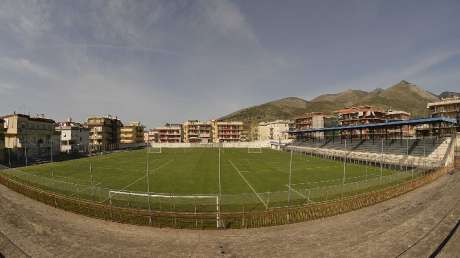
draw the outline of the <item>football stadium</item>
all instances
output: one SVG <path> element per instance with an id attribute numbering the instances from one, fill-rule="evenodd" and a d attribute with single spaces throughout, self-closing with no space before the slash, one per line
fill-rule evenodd
<path id="1" fill-rule="evenodd" d="M 391 138 L 375 131 L 412 125 L 428 124 L 440 131 L 452 131 L 453 120 L 445 118 L 431 118 L 390 123 L 331 128 L 322 128 L 288 131 L 297 139 L 284 142 L 194 143 L 155 143 L 122 149 L 94 149 L 79 158 L 66 160 L 53 160 L 51 152 L 47 161 L 9 169 L 2 171 L 4 184 L 11 184 L 38 199 L 57 207 L 87 215 L 125 223 L 182 228 L 238 228 L 268 226 L 303 221 L 338 214 L 394 197 L 423 185 L 450 170 L 454 163 L 456 138 L 446 134 L 417 138 Z M 347 133 L 359 129 L 374 133 L 355 137 Z M 320 133 L 322 137 L 311 137 Z"/>
<path id="2" fill-rule="evenodd" d="M 460 1 L 338 1 L 150 0 L 46 1 L 2 0 L 0 7 L 0 258 L 33 257 L 431 257 L 460 257 L 460 29 Z"/>

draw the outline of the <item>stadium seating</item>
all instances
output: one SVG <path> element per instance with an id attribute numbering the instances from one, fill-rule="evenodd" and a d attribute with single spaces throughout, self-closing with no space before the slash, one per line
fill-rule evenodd
<path id="1" fill-rule="evenodd" d="M 295 141 L 286 148 L 298 151 L 312 153 L 330 158 L 341 157 L 346 157 L 350 159 L 359 160 L 382 161 L 389 164 L 406 164 L 417 165 L 429 163 L 434 164 L 440 162 L 444 157 L 451 138 L 446 138 L 428 137 L 430 138 L 418 139 L 413 138 L 403 139 L 352 139 L 342 140 L 338 138 L 322 140 L 299 140 Z"/>

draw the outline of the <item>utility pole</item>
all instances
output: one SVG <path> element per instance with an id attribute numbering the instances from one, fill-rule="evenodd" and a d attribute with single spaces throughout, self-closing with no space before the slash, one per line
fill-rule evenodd
<path id="1" fill-rule="evenodd" d="M 149 224 L 152 224 L 151 213 L 150 193 L 150 188 L 149 171 L 149 157 L 147 153 L 146 167 L 146 171 L 147 189 L 148 206 L 149 214 Z"/>

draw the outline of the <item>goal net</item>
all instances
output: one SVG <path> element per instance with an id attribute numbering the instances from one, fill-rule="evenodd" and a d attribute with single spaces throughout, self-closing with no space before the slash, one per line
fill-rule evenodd
<path id="1" fill-rule="evenodd" d="M 150 146 L 147 148 L 147 152 L 149 153 L 160 154 L 162 153 L 162 148 L 160 147 L 156 147 Z"/>
<path id="2" fill-rule="evenodd" d="M 188 212 L 190 213 L 207 212 L 216 212 L 216 226 L 220 227 L 221 223 L 220 216 L 220 201 L 218 195 L 181 195 L 140 192 L 119 191 L 111 190 L 109 193 L 109 204 L 115 206 L 120 207 L 139 208 L 154 211 Z"/>
<path id="3" fill-rule="evenodd" d="M 248 147 L 248 153 L 262 153 L 262 148 L 260 147 Z"/>

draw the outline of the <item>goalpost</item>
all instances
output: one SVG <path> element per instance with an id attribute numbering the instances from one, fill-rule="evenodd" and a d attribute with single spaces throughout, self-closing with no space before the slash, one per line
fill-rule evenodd
<path id="1" fill-rule="evenodd" d="M 152 146 L 148 146 L 150 147 L 147 147 L 147 152 L 150 153 L 157 154 L 161 154 L 162 152 L 162 147 L 158 146 L 159 147 L 155 146 L 156 147 Z"/>
<path id="2" fill-rule="evenodd" d="M 262 153 L 262 148 L 260 147 L 248 147 L 248 153 L 258 154 Z"/>
<path id="3" fill-rule="evenodd" d="M 109 190 L 109 203 L 111 207 L 114 201 L 128 201 L 134 198 L 138 198 L 145 199 L 141 202 L 147 205 L 149 211 L 155 210 L 152 207 L 155 203 L 167 205 L 169 207 L 173 206 L 174 208 L 178 205 L 189 206 L 191 205 L 194 206 L 194 213 L 198 212 L 197 208 L 197 204 L 199 206 L 207 203 L 215 205 L 216 219 L 216 226 L 218 229 L 221 225 L 220 206 L 220 200 L 218 195 L 182 195 L 164 194 L 141 192 L 137 192 L 121 191 Z M 187 212 L 191 212 L 190 210 Z"/>

